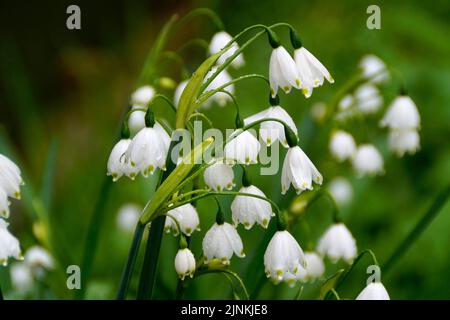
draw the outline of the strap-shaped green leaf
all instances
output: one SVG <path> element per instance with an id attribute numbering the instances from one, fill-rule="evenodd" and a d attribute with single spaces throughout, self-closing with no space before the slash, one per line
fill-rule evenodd
<path id="1" fill-rule="evenodd" d="M 182 93 L 177 110 L 176 121 L 176 128 L 179 129 L 184 128 L 186 121 L 190 115 L 196 107 L 196 100 L 199 93 L 200 88 L 206 75 L 211 68 L 222 53 L 220 50 L 219 52 L 211 56 L 203 62 L 197 70 L 193 74 L 191 78 Z"/>
<path id="2" fill-rule="evenodd" d="M 155 193 L 152 199 L 148 202 L 140 219 L 141 224 L 146 224 L 155 217 L 156 212 L 169 197 L 176 188 L 186 177 L 194 167 L 205 152 L 213 142 L 215 138 L 210 137 L 197 145 L 194 149 L 191 150 L 189 154 L 185 156 L 181 162 L 160 186 Z"/>

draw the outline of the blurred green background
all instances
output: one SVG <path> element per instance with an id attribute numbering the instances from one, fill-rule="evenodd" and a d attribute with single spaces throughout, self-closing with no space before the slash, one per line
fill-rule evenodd
<path id="1" fill-rule="evenodd" d="M 389 1 L 377 2 L 381 9 L 381 30 L 368 30 L 366 25 L 368 1 L 254 1 L 49 1 L 29 2 L 21 1 L 1 3 L 0 18 L 0 150 L 18 162 L 25 175 L 24 200 L 13 202 L 11 218 L 12 229 L 25 250 L 37 241 L 32 228 L 37 217 L 49 217 L 55 255 L 62 269 L 59 274 L 49 275 L 47 298 L 73 298 L 74 292 L 65 289 L 65 269 L 67 265 L 80 264 L 83 254 L 85 237 L 106 172 L 106 160 L 115 141 L 120 121 L 148 51 L 163 24 L 174 13 L 184 14 L 194 8 L 205 6 L 218 12 L 230 34 L 235 34 L 247 26 L 257 23 L 269 24 L 282 21 L 290 23 L 299 30 L 305 46 L 327 66 L 336 81 L 334 85 L 325 84 L 307 100 L 298 93 L 281 96 L 281 104 L 293 117 L 299 129 L 301 144 L 327 180 L 337 174 L 350 178 L 356 194 L 353 202 L 342 210 L 345 222 L 357 240 L 358 249 L 372 248 L 381 262 L 385 260 L 416 223 L 439 191 L 449 183 L 450 169 L 450 40 L 450 3 L 446 1 Z M 360 57 L 373 52 L 402 74 L 410 95 L 417 105 L 422 118 L 421 149 L 416 155 L 385 159 L 386 174 L 380 177 L 356 179 L 348 164 L 336 165 L 328 154 L 328 137 L 311 119 L 309 112 L 314 101 L 329 101 L 340 86 L 354 74 Z M 437 218 L 383 281 L 392 299 L 450 299 L 450 253 L 450 207 L 448 203 Z M 100 239 L 89 284 L 84 283 L 88 298 L 114 298 L 132 236 L 119 231 L 116 224 L 117 209 L 127 201 L 144 205 L 151 193 L 154 181 L 140 177 L 134 184 L 125 178 L 111 186 L 100 229 Z M 175 237 L 165 235 L 157 285 L 157 298 L 173 298 L 176 282 L 173 260 L 176 250 Z M 247 232 L 240 228 L 248 258 L 243 260 L 233 258 L 232 268 L 242 274 L 250 289 L 256 285 L 255 274 L 264 271 L 261 260 L 248 272 L 248 264 L 264 233 L 259 227 Z M 262 82 L 255 80 L 239 84 L 235 91 L 245 117 L 267 107 L 267 91 Z M 230 298 L 229 283 L 219 275 L 208 275 L 194 281 L 186 291 L 186 298 Z M 234 76 L 249 73 L 268 74 L 270 47 L 264 37 L 244 52 L 246 66 L 230 73 Z M 301 229 L 295 231 L 301 245 L 311 240 L 315 242 L 330 223 L 328 203 L 323 201 L 306 214 L 312 226 L 311 238 L 307 240 Z M 168 47 L 174 50 L 192 37 L 202 37 L 208 41 L 217 30 L 208 19 L 196 19 L 173 38 Z M 205 200 L 199 203 L 202 231 L 193 237 L 194 254 L 199 255 L 202 236 L 214 220 L 215 206 L 212 201 Z M 288 206 L 292 193 L 281 200 L 278 176 L 255 177 L 254 182 L 270 197 Z M 365 285 L 365 269 L 361 266 L 351 277 L 340 295 L 346 298 L 354 298 Z M 293 298 L 297 291 L 283 284 L 277 287 L 266 281 L 258 298 Z M 218 112 L 216 106 L 206 112 L 221 129 L 234 125 L 234 110 L 231 105 Z M 72 31 L 66 28 L 66 7 L 71 4 L 80 5 L 82 15 L 82 30 Z M 191 73 L 206 56 L 202 49 L 191 49 L 182 54 Z M 180 72 L 175 64 L 159 64 L 159 74 L 181 81 Z M 387 103 L 395 97 L 398 87 L 395 83 L 382 90 Z M 385 152 L 386 132 L 378 130 L 380 136 L 373 142 Z M 158 104 L 156 113 L 173 122 L 173 114 Z M 318 285 L 311 285 L 305 292 L 305 297 L 313 298 Z M 288 44 L 287 31 L 279 29 L 283 43 Z M 7 281 L 7 268 L 1 268 L 1 279 Z M 366 142 L 365 137 L 355 136 L 358 143 Z M 135 276 L 130 295 L 136 290 Z M 172 96 L 170 89 L 161 91 Z"/>

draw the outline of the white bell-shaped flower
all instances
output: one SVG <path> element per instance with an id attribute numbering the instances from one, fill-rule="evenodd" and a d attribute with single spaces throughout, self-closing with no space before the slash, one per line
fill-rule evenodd
<path id="1" fill-rule="evenodd" d="M 204 176 L 204 180 L 207 188 L 215 191 L 230 190 L 234 187 L 234 173 L 232 167 L 222 162 L 217 162 L 205 168 Z"/>
<path id="2" fill-rule="evenodd" d="M 270 219 L 274 214 L 270 203 L 262 199 L 248 196 L 243 196 L 237 195 L 231 204 L 232 218 L 235 225 L 242 223 L 247 230 L 251 228 L 256 223 L 267 229 Z M 238 191 L 241 193 L 248 193 L 263 197 L 267 197 L 260 189 L 252 185 L 244 186 Z"/>
<path id="3" fill-rule="evenodd" d="M 152 175 L 157 167 L 163 170 L 166 170 L 165 163 L 170 142 L 170 138 L 168 135 L 159 123 L 155 122 L 154 127 L 146 127 L 139 131 L 132 140 L 125 154 L 127 163 L 129 162 L 132 172 L 128 175 L 132 178 L 140 171 L 145 178 L 150 174 Z"/>
<path id="4" fill-rule="evenodd" d="M 8 158 L 0 153 L 0 187 L 8 196 L 13 198 L 20 199 L 21 195 L 20 190 L 20 186 L 23 185 L 23 181 L 21 177 L 21 172 L 18 166 Z"/>
<path id="5" fill-rule="evenodd" d="M 30 268 L 41 268 L 45 269 L 50 270 L 54 268 L 54 262 L 53 258 L 48 251 L 41 247 L 36 245 L 36 246 L 31 247 L 25 252 L 24 261 Z"/>
<path id="6" fill-rule="evenodd" d="M 191 251 L 187 248 L 182 248 L 184 249 L 179 249 L 176 255 L 174 263 L 175 265 L 175 269 L 182 281 L 185 277 L 188 276 L 192 278 L 196 269 L 196 263 L 195 258 Z"/>
<path id="7" fill-rule="evenodd" d="M 303 190 L 312 190 L 313 188 L 312 183 L 314 182 L 321 185 L 323 180 L 322 176 L 311 161 L 299 146 L 289 148 L 285 157 L 282 170 L 281 179 L 281 191 L 283 195 L 288 191 L 291 184 L 299 195 Z"/>
<path id="8" fill-rule="evenodd" d="M 18 260 L 22 260 L 23 258 L 21 253 L 19 241 L 7 230 L 8 224 L 7 222 L 0 218 L 0 264 L 6 266 L 8 262 L 8 257 L 12 257 Z"/>
<path id="9" fill-rule="evenodd" d="M 367 285 L 360 293 L 357 297 L 356 300 L 390 300 L 389 294 L 388 293 L 384 286 L 381 282 L 372 282 Z"/>
<path id="10" fill-rule="evenodd" d="M 33 276 L 31 271 L 29 267 L 26 265 L 22 263 L 15 263 L 11 265 L 10 270 L 10 275 L 12 286 L 13 286 L 15 290 L 22 293 L 30 289 L 31 289 L 33 282 Z"/>
<path id="11" fill-rule="evenodd" d="M 117 224 L 120 230 L 129 233 L 133 232 L 135 229 L 142 211 L 141 207 L 135 204 L 127 203 L 120 207 L 117 217 Z"/>
<path id="12" fill-rule="evenodd" d="M 200 223 L 198 214 L 196 208 L 192 204 L 188 203 L 168 211 L 168 217 L 166 218 L 165 227 L 166 232 L 172 232 L 176 237 L 179 233 L 177 222 L 180 227 L 182 232 L 187 236 L 191 236 L 195 230 L 200 230 L 199 225 Z M 176 222 L 172 220 L 176 218 Z"/>
<path id="13" fill-rule="evenodd" d="M 383 158 L 377 149 L 373 145 L 369 144 L 359 145 L 352 162 L 354 168 L 359 175 L 362 176 L 367 174 L 370 175 L 382 174 L 384 171 L 384 163 Z"/>
<path id="14" fill-rule="evenodd" d="M 145 108 L 141 106 L 137 105 L 131 106 L 131 110 L 136 110 L 129 114 L 128 122 L 128 126 L 130 131 L 131 137 L 134 137 L 139 131 L 145 127 Z"/>
<path id="15" fill-rule="evenodd" d="M 279 86 L 285 93 L 289 93 L 293 87 L 299 89 L 301 84 L 300 79 L 300 75 L 296 66 L 295 62 L 285 48 L 281 46 L 273 49 L 270 59 L 269 70 L 269 80 L 271 89 L 271 93 L 272 97 L 275 97 L 278 91 Z"/>
<path id="16" fill-rule="evenodd" d="M 377 112 L 382 107 L 383 103 L 383 98 L 380 93 L 377 87 L 369 83 L 370 84 L 364 84 L 360 86 L 355 90 L 354 95 L 356 102 L 357 109 L 364 114 L 372 114 Z"/>
<path id="17" fill-rule="evenodd" d="M 327 187 L 328 191 L 330 192 L 337 204 L 343 206 L 347 204 L 352 200 L 353 196 L 353 190 L 352 186 L 348 180 L 342 177 L 337 177 L 330 181 L 330 182 Z"/>
<path id="18" fill-rule="evenodd" d="M 333 79 L 328 71 L 318 59 L 313 55 L 305 48 L 301 47 L 294 51 L 294 59 L 300 76 L 300 80 L 303 93 L 308 98 L 311 96 L 313 89 L 319 86 L 322 86 L 325 78 L 331 83 L 334 83 L 334 79 Z"/>
<path id="19" fill-rule="evenodd" d="M 174 92 L 174 96 L 173 101 L 175 106 L 178 107 L 178 106 L 181 96 L 189 81 L 190 80 L 185 80 L 181 82 L 180 82 L 176 88 Z"/>
<path id="20" fill-rule="evenodd" d="M 401 130 L 412 129 L 419 129 L 420 125 L 420 116 L 416 106 L 412 99 L 408 96 L 403 95 L 396 98 L 390 105 L 386 113 L 380 123 L 381 127 L 387 127 L 391 129 Z"/>
<path id="21" fill-rule="evenodd" d="M 135 170 L 131 167 L 130 163 L 126 161 L 125 154 L 131 142 L 131 139 L 121 139 L 116 143 L 111 152 L 108 160 L 107 167 L 107 175 L 112 177 L 113 181 L 117 181 L 121 176 L 126 175 L 133 179 L 135 176 Z"/>
<path id="22" fill-rule="evenodd" d="M 231 164 L 236 163 L 248 165 L 251 164 L 256 164 L 259 152 L 261 147 L 259 142 L 257 138 L 248 130 L 242 132 L 225 144 L 224 154 L 227 161 Z M 235 132 L 233 135 L 237 133 Z"/>
<path id="23" fill-rule="evenodd" d="M 232 81 L 232 78 L 226 70 L 222 70 L 207 87 L 204 92 L 214 90 Z M 202 106 L 209 107 L 214 100 L 220 107 L 224 107 L 227 103 L 231 101 L 231 97 L 227 94 L 223 92 L 217 92 L 211 97 L 202 104 Z M 205 77 L 205 81 L 211 77 L 217 70 L 217 66 L 213 66 L 210 70 Z M 232 84 L 225 87 L 224 90 L 232 94 L 234 94 L 235 89 L 234 84 Z"/>
<path id="24" fill-rule="evenodd" d="M 336 223 L 329 227 L 319 241 L 318 245 L 317 250 L 322 256 L 327 256 L 334 264 L 340 259 L 342 259 L 348 263 L 350 263 L 356 258 L 357 252 L 356 242 L 351 233 L 343 223 Z"/>
<path id="25" fill-rule="evenodd" d="M 224 31 L 220 31 L 215 34 L 211 40 L 209 47 L 209 53 L 212 55 L 218 52 L 224 48 L 232 39 L 232 38 L 228 33 Z M 239 49 L 238 43 L 234 42 L 217 60 L 217 64 L 221 65 L 222 64 Z M 242 52 L 231 62 L 231 66 L 235 68 L 239 68 L 245 64 Z"/>
<path id="26" fill-rule="evenodd" d="M 337 131 L 333 132 L 330 142 L 329 147 L 331 153 L 337 160 L 341 162 L 348 159 L 351 159 L 355 153 L 356 149 L 356 145 L 354 139 L 352 135 L 342 130 Z"/>
<path id="27" fill-rule="evenodd" d="M 298 270 L 296 275 L 300 281 L 305 282 L 313 281 L 322 277 L 325 271 L 325 266 L 322 258 L 317 253 L 313 252 L 305 252 L 304 254 L 306 262 L 306 267 L 299 266 Z"/>
<path id="28" fill-rule="evenodd" d="M 278 140 L 284 147 L 288 147 L 288 145 L 285 134 L 284 126 L 280 122 L 274 121 L 263 121 L 260 126 L 259 134 L 262 140 L 269 146 Z M 263 119 L 273 118 L 278 119 L 286 123 L 293 132 L 297 134 L 297 128 L 293 120 L 289 114 L 280 106 L 272 106 L 267 109 L 260 112 L 244 119 L 244 124 L 248 125 L 256 121 Z"/>
<path id="29" fill-rule="evenodd" d="M 9 217 L 10 212 L 9 207 L 10 203 L 8 199 L 8 197 L 4 190 L 1 187 L 0 190 L 0 217 L 7 218 Z"/>
<path id="30" fill-rule="evenodd" d="M 226 223 L 220 224 L 215 223 L 208 231 L 203 239 L 202 246 L 206 264 L 215 259 L 219 260 L 223 264 L 228 265 L 233 254 L 241 258 L 245 257 L 242 241 L 236 229 L 231 224 L 224 222 Z"/>
<path id="31" fill-rule="evenodd" d="M 407 129 L 403 130 L 392 130 L 389 132 L 388 141 L 389 149 L 396 154 L 401 157 L 406 153 L 413 154 L 420 148 L 420 139 L 419 135 L 417 131 L 413 129 Z"/>
<path id="32" fill-rule="evenodd" d="M 145 106 L 149 103 L 154 96 L 155 94 L 155 89 L 152 87 L 148 85 L 139 88 L 133 93 L 131 97 L 131 101 L 133 105 L 135 104 Z"/>
<path id="33" fill-rule="evenodd" d="M 266 276 L 270 278 L 276 283 L 279 283 L 287 278 L 291 279 L 291 275 L 295 277 L 295 275 L 298 271 L 299 265 L 306 267 L 306 260 L 303 252 L 300 246 L 296 240 L 288 231 L 284 230 L 285 231 L 277 231 L 270 241 L 264 255 L 264 263 Z"/>
<path id="34" fill-rule="evenodd" d="M 376 83 L 380 83 L 384 82 L 389 79 L 389 74 L 387 70 L 386 65 L 380 58 L 372 54 L 364 56 L 361 60 L 359 65 L 362 71 L 363 76 L 367 79 L 370 79 L 370 82 Z"/>

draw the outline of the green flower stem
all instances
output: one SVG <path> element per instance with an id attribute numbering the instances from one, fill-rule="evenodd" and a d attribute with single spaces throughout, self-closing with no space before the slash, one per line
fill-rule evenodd
<path id="1" fill-rule="evenodd" d="M 234 79 L 212 90 L 209 90 L 203 93 L 199 96 L 197 104 L 200 105 L 203 103 L 216 93 L 221 91 L 225 89 L 229 86 L 233 84 L 237 83 L 243 80 L 257 78 L 255 79 L 260 79 L 264 80 L 267 84 L 269 84 L 269 80 L 265 76 L 258 74 L 247 74 Z"/>
<path id="2" fill-rule="evenodd" d="M 132 242 L 131 248 L 129 252 L 125 268 L 124 269 L 119 287 L 118 293 L 116 298 L 119 300 L 127 299 L 126 298 L 129 284 L 133 270 L 136 260 L 140 245 L 145 226 L 138 221 L 135 231 Z"/>
<path id="3" fill-rule="evenodd" d="M 215 196 L 219 195 L 228 196 L 244 196 L 257 198 L 268 202 L 272 205 L 272 207 L 276 212 L 276 213 L 278 217 L 281 213 L 281 212 L 277 204 L 272 200 L 268 198 L 258 195 L 249 193 L 245 193 L 229 191 L 219 192 L 209 191 L 205 193 L 194 197 L 193 197 L 188 200 L 183 200 L 185 201 L 171 203 L 167 206 L 166 210 L 171 210 L 178 207 L 190 202 L 199 200 L 200 199 L 210 196 Z"/>
<path id="4" fill-rule="evenodd" d="M 161 59 L 165 59 L 168 60 L 173 61 L 178 64 L 180 68 L 181 78 L 185 78 L 189 77 L 189 72 L 182 57 L 176 52 L 174 51 L 166 51 L 161 54 Z"/>
<path id="5" fill-rule="evenodd" d="M 194 118 L 201 118 L 205 120 L 211 128 L 213 128 L 213 124 L 211 120 L 203 113 L 199 112 L 194 112 L 189 116 L 188 121 L 192 120 Z"/>
<path id="6" fill-rule="evenodd" d="M 408 250 L 420 236 L 426 228 L 433 220 L 438 214 L 447 201 L 450 195 L 450 185 L 443 190 L 439 193 L 435 200 L 430 207 L 425 213 L 421 219 L 408 235 L 399 245 L 396 249 L 383 265 L 382 269 L 385 275 L 392 267 Z"/>
<path id="7" fill-rule="evenodd" d="M 341 221 L 340 217 L 339 216 L 339 209 L 335 200 L 328 190 L 321 188 L 316 194 L 309 202 L 307 206 L 308 207 L 309 207 L 318 200 L 323 197 L 325 197 L 329 199 L 332 206 L 332 219 L 334 223 L 337 223 Z"/>
<path id="8" fill-rule="evenodd" d="M 0 301 L 4 300 L 3 293 L 2 292 L 1 285 L 0 287 Z"/>
<path id="9" fill-rule="evenodd" d="M 154 104 L 157 99 L 161 99 L 165 101 L 171 108 L 171 109 L 175 114 L 177 111 L 177 109 L 171 100 L 166 96 L 162 94 L 156 94 L 149 103 L 148 107 L 149 107 L 153 104 Z"/>
<path id="10" fill-rule="evenodd" d="M 179 21 L 174 28 L 175 32 L 179 30 L 184 27 L 184 26 L 195 18 L 202 16 L 205 16 L 211 19 L 211 20 L 219 30 L 223 30 L 224 29 L 224 25 L 222 21 L 218 15 L 212 10 L 208 8 L 199 8 L 191 11 L 182 18 Z"/>
<path id="11" fill-rule="evenodd" d="M 236 279 L 245 295 L 245 299 L 247 300 L 251 299 L 249 297 L 248 291 L 243 281 L 239 276 L 238 274 L 230 270 L 226 269 L 203 269 L 205 270 L 200 270 L 195 273 L 194 278 L 207 274 L 216 273 L 222 273 L 226 275 L 229 275 Z"/>
<path id="12" fill-rule="evenodd" d="M 371 256 L 372 260 L 375 265 L 379 265 L 376 257 L 372 250 L 368 249 L 362 251 L 353 262 L 349 268 L 343 273 L 340 276 L 336 283 L 335 287 L 330 290 L 325 294 L 325 298 L 324 299 L 326 300 L 330 298 L 332 293 L 331 291 L 334 290 L 332 289 L 337 290 L 348 277 L 351 272 L 357 264 L 363 257 L 364 255 L 368 254 Z"/>

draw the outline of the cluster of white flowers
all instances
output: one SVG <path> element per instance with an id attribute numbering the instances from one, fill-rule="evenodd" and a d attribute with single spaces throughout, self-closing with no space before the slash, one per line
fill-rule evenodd
<path id="1" fill-rule="evenodd" d="M 20 292 L 26 292 L 32 288 L 33 280 L 42 280 L 46 272 L 54 269 L 55 265 L 54 260 L 50 253 L 42 247 L 36 245 L 31 247 L 25 252 L 24 263 L 15 263 L 11 265 L 10 271 L 11 281 L 14 288 Z"/>
<path id="2" fill-rule="evenodd" d="M 410 97 L 402 95 L 393 100 L 380 123 L 381 127 L 389 127 L 389 134 L 388 143 L 390 150 L 402 157 L 406 153 L 414 154 L 420 147 L 420 138 L 418 132 L 420 128 L 420 116 L 416 106 Z"/>
<path id="3" fill-rule="evenodd" d="M 357 147 L 353 137 L 351 134 L 342 130 L 337 130 L 332 133 L 329 146 L 331 154 L 340 162 L 347 160 L 351 161 L 355 170 L 359 176 L 367 175 L 373 175 L 380 174 L 384 172 L 383 166 L 384 162 L 382 156 L 375 146 L 368 144 L 363 144 Z"/>
<path id="4" fill-rule="evenodd" d="M 10 256 L 19 260 L 22 258 L 19 241 L 8 231 L 8 222 L 4 221 L 9 217 L 10 211 L 9 207 L 10 205 L 9 197 L 19 199 L 21 195 L 20 190 L 20 186 L 24 184 L 21 175 L 21 171 L 17 165 L 4 155 L 0 154 L 0 264 L 6 266 Z"/>

